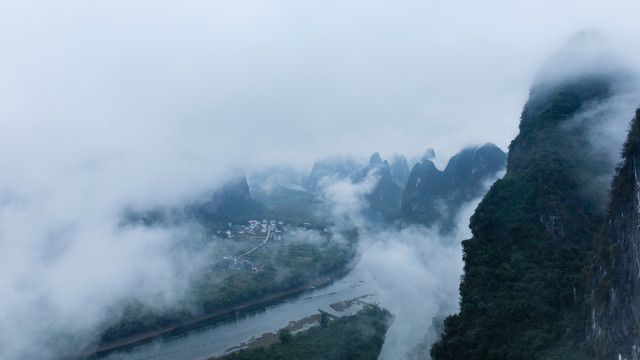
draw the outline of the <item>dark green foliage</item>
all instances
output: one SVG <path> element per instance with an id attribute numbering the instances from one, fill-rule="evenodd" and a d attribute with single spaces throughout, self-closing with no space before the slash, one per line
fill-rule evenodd
<path id="1" fill-rule="evenodd" d="M 389 163 L 386 160 L 382 161 L 378 153 L 374 153 L 371 158 L 369 165 L 362 170 L 362 178 L 368 174 L 372 173 L 380 178 L 370 193 L 365 196 L 368 203 L 369 207 L 365 213 L 374 220 L 380 220 L 385 221 L 393 220 L 398 216 L 402 194 L 402 187 L 395 182 L 392 177 Z"/>
<path id="2" fill-rule="evenodd" d="M 331 322 L 326 326 L 313 327 L 306 331 L 295 335 L 290 339 L 272 344 L 269 348 L 261 347 L 247 350 L 243 350 L 221 357 L 226 360 L 290 360 L 335 360 L 345 359 L 356 360 L 373 360 L 377 359 L 383 344 L 386 332 L 391 322 L 391 316 L 389 312 L 374 305 L 367 305 L 355 315 L 342 317 Z M 280 330 L 279 335 L 284 331 Z"/>
<path id="3" fill-rule="evenodd" d="M 626 159 L 639 152 L 640 148 L 640 109 L 637 109 L 634 118 L 631 123 L 631 128 L 629 132 L 628 137 L 623 147 L 622 156 Z"/>
<path id="4" fill-rule="evenodd" d="M 189 316 L 188 312 L 181 311 L 177 309 L 171 310 L 155 310 L 150 308 L 135 300 L 131 300 L 126 305 L 122 315 L 117 323 L 106 328 L 101 335 L 101 342 L 109 342 L 121 339 L 124 337 L 139 333 L 143 331 L 149 331 L 158 330 L 171 325 L 183 318 Z"/>
<path id="5" fill-rule="evenodd" d="M 320 326 L 324 327 L 328 326 L 330 319 L 330 317 L 328 313 L 324 311 L 320 310 L 320 317 L 319 322 Z"/>
<path id="6" fill-rule="evenodd" d="M 278 337 L 279 341 L 283 344 L 287 344 L 291 342 L 293 338 L 291 331 L 285 328 L 278 330 Z"/>
<path id="7" fill-rule="evenodd" d="M 403 219 L 409 222 L 417 222 L 428 226 L 439 225 L 444 233 L 453 230 L 458 211 L 466 203 L 482 195 L 485 190 L 484 182 L 505 168 L 506 160 L 506 154 L 493 144 L 485 144 L 484 146 L 467 148 L 451 158 L 444 171 L 438 170 L 432 161 L 426 159 L 415 165 L 411 172 L 402 196 L 401 204 Z"/>
<path id="8" fill-rule="evenodd" d="M 534 89 L 522 115 L 521 131 L 510 147 L 507 174 L 493 185 L 471 219 L 473 238 L 463 242 L 464 274 L 460 287 L 460 313 L 446 318 L 444 337 L 432 347 L 431 354 L 434 360 L 456 359 L 584 359 L 590 356 L 585 340 L 585 320 L 587 316 L 583 269 L 590 255 L 591 241 L 603 217 L 595 199 L 583 190 L 589 177 L 582 174 L 601 174 L 605 170 L 590 162 L 585 148 L 586 140 L 584 128 L 566 126 L 566 122 L 587 103 L 600 100 L 609 94 L 609 83 L 600 78 L 592 78 L 548 89 Z"/>
<path id="9" fill-rule="evenodd" d="M 590 337 L 597 359 L 617 359 L 619 353 L 625 358 L 633 358 L 637 345 L 639 317 L 638 311 L 637 262 L 638 215 L 637 210 L 636 186 L 637 179 L 636 175 L 640 149 L 640 109 L 637 109 L 626 141 L 623 147 L 622 154 L 624 161 L 617 167 L 611 190 L 611 200 L 609 204 L 605 225 L 595 238 L 594 245 L 596 252 L 588 269 L 588 278 L 591 286 L 590 303 L 592 312 Z"/>
<path id="10" fill-rule="evenodd" d="M 631 121 L 630 130 L 626 141 L 623 146 L 622 155 L 625 161 L 616 168 L 616 175 L 612 182 L 611 195 L 611 203 L 609 204 L 608 217 L 611 217 L 617 211 L 620 206 L 625 205 L 624 202 L 628 199 L 629 195 L 633 193 L 635 184 L 635 177 L 633 165 L 633 157 L 640 153 L 640 109 L 637 109 L 634 119 Z"/>
<path id="11" fill-rule="evenodd" d="M 346 268 L 355 255 L 355 248 L 358 234 L 355 229 L 343 231 L 340 235 L 344 240 L 332 241 L 332 233 L 322 232 L 318 242 L 286 241 L 280 244 L 274 241 L 245 257 L 249 261 L 261 264 L 264 270 L 256 274 L 221 270 L 227 265 L 219 264 L 212 265 L 212 269 L 202 269 L 202 275 L 193 280 L 185 299 L 172 309 L 155 309 L 144 305 L 135 300 L 129 300 L 124 306 L 126 311 L 119 317 L 114 316 L 101 332 L 101 343 L 107 343 L 191 321 L 204 313 L 210 313 L 272 295 L 302 288 L 326 279 L 333 273 L 339 273 Z M 184 212 L 173 209 L 156 209 L 144 212 L 128 212 L 122 225 L 168 226 L 185 221 L 198 221 L 212 234 L 219 229 L 228 229 L 227 221 L 239 225 L 249 219 L 259 219 L 266 214 L 271 219 L 285 220 L 291 228 L 309 221 L 313 222 L 313 228 L 322 230 L 327 226 L 326 219 L 320 220 L 314 216 L 318 209 L 319 201 L 309 192 L 279 187 L 268 194 L 260 193 L 268 206 L 264 207 L 252 198 L 246 179 L 242 176 L 235 178 L 220 189 L 185 207 Z M 235 250 L 229 254 L 243 253 Z"/>
<path id="12" fill-rule="evenodd" d="M 619 206 L 622 200 L 629 196 L 634 191 L 634 181 L 633 166 L 629 160 L 625 163 L 621 163 L 616 169 L 616 175 L 612 181 L 611 194 L 612 203 L 609 204 L 609 214 L 617 210 L 615 208 Z M 623 146 L 622 155 L 624 159 L 631 159 L 633 155 L 640 152 L 640 109 L 637 109 L 635 116 L 631 123 L 631 127 L 626 141 Z"/>
<path id="13" fill-rule="evenodd" d="M 444 187 L 446 182 L 443 179 L 442 173 L 436 168 L 434 163 L 428 159 L 423 162 L 418 163 L 413 167 L 404 190 L 402 198 L 401 206 L 403 218 L 413 222 L 418 222 L 427 225 L 431 225 L 437 222 L 441 218 L 442 214 L 439 210 L 445 204 L 437 204 L 441 196 L 447 192 Z"/>
<path id="14" fill-rule="evenodd" d="M 222 272 L 222 264 L 214 266 L 215 271 L 211 273 L 203 271 L 203 275 L 192 283 L 190 292 L 181 304 L 172 309 L 154 309 L 144 306 L 136 301 L 131 301 L 127 306 L 124 314 L 103 330 L 101 342 L 109 342 L 146 332 L 161 329 L 170 325 L 174 326 L 193 319 L 197 314 L 212 312 L 260 298 L 270 294 L 283 292 L 302 287 L 320 280 L 326 280 L 327 274 L 345 269 L 355 254 L 355 234 L 346 234 L 348 241 L 344 243 L 330 240 L 329 235 L 325 236 L 325 241 L 320 243 L 292 242 L 281 246 L 273 245 L 263 247 L 246 257 L 247 261 L 258 262 L 264 266 L 264 271 L 255 274 L 239 272 Z"/>
<path id="15" fill-rule="evenodd" d="M 519 127 L 521 140 L 525 140 L 532 132 L 537 133 L 540 129 L 553 127 L 572 117 L 579 109 L 590 102 L 596 102 L 607 98 L 612 95 L 611 85 L 614 80 L 611 76 L 596 76 L 588 76 L 568 82 L 539 85 L 531 90 L 529 99 L 523 110 L 522 117 Z"/>

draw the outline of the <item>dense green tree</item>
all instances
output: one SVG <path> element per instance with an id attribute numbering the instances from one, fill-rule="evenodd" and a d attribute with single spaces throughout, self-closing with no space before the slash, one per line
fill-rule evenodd
<path id="1" fill-rule="evenodd" d="M 268 347 L 260 347 L 239 351 L 223 357 L 224 360 L 253 360 L 257 359 L 272 360 L 334 360 L 338 359 L 361 360 L 373 360 L 377 359 L 382 348 L 386 332 L 392 321 L 392 316 L 388 311 L 375 305 L 366 305 L 363 309 L 354 315 L 342 317 L 330 322 L 325 326 L 317 326 L 300 333 L 293 335 L 291 340 L 272 344 Z"/>
<path id="2" fill-rule="evenodd" d="M 328 326 L 330 319 L 330 315 L 326 312 L 321 310 L 319 311 L 320 313 L 319 322 L 320 326 L 324 327 Z"/>
<path id="3" fill-rule="evenodd" d="M 278 337 L 279 341 L 283 344 L 287 344 L 291 342 L 293 338 L 293 336 L 290 330 L 285 328 L 278 330 Z"/>
<path id="4" fill-rule="evenodd" d="M 592 180 L 607 173 L 610 169 L 597 161 L 588 151 L 588 141 L 585 127 L 593 124 L 569 122 L 587 105 L 609 98 L 613 78 L 592 76 L 552 85 L 542 85 L 533 89 L 522 114 L 520 133 L 510 145 L 506 176 L 494 184 L 476 210 L 470 222 L 473 238 L 463 241 L 464 273 L 460 287 L 460 312 L 445 319 L 445 331 L 440 341 L 432 345 L 431 354 L 434 360 L 458 359 L 584 359 L 590 356 L 585 340 L 586 303 L 583 270 L 590 255 L 591 241 L 603 218 L 599 195 L 593 192 Z"/>

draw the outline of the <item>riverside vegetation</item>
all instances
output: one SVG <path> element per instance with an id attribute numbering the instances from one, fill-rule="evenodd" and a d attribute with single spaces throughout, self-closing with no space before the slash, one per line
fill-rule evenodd
<path id="1" fill-rule="evenodd" d="M 222 360 L 296 360 L 300 359 L 315 360 L 345 359 L 360 360 L 373 360 L 377 359 L 383 344 L 386 332 L 392 321 L 392 316 L 388 311 L 375 305 L 367 305 L 357 313 L 332 320 L 320 321 L 320 324 L 296 335 L 286 331 L 279 331 L 280 342 L 274 343 L 267 347 L 262 346 L 252 349 L 239 351 L 220 358 Z"/>

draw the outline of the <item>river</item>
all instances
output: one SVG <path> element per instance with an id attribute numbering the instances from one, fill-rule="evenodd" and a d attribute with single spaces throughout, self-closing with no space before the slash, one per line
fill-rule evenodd
<path id="1" fill-rule="evenodd" d="M 308 291 L 278 302 L 240 311 L 223 319 L 216 319 L 200 324 L 194 328 L 173 332 L 143 344 L 101 355 L 101 360 L 204 360 L 210 357 L 223 355 L 230 349 L 269 332 L 274 332 L 290 323 L 318 313 L 319 309 L 338 316 L 357 311 L 357 305 L 340 314 L 329 305 L 362 297 L 365 302 L 376 303 L 390 311 L 396 318 L 387 333 L 379 359 L 384 360 L 402 359 L 407 351 L 419 342 L 427 332 L 434 316 L 442 316 L 456 311 L 458 300 L 458 288 L 462 267 L 462 254 L 459 242 L 443 242 L 423 230 L 412 229 L 394 233 L 384 233 L 375 240 L 362 243 L 360 261 L 350 273 L 325 287 Z"/>
<path id="2" fill-rule="evenodd" d="M 374 279 L 356 275 L 352 272 L 343 278 L 336 281 L 326 287 L 309 291 L 275 304 L 256 307 L 238 312 L 224 319 L 216 319 L 190 330 L 182 331 L 159 337 L 147 343 L 124 350 L 115 351 L 101 357 L 104 360 L 140 360 L 144 359 L 163 360 L 205 360 L 212 356 L 219 356 L 225 354 L 227 349 L 258 337 L 265 333 L 275 331 L 286 326 L 289 322 L 301 319 L 311 315 L 317 314 L 319 309 L 326 311 L 334 315 L 339 316 L 355 312 L 360 307 L 354 306 L 342 312 L 338 312 L 331 308 L 331 304 L 366 296 L 365 302 L 376 302 L 375 289 L 371 286 Z"/>

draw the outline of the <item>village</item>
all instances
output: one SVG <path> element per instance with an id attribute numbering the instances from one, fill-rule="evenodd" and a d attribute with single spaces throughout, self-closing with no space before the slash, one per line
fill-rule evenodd
<path id="1" fill-rule="evenodd" d="M 264 245 L 270 240 L 280 241 L 285 237 L 289 228 L 285 225 L 284 221 L 263 219 L 262 221 L 256 220 L 249 220 L 247 224 L 243 225 L 235 225 L 228 222 L 228 230 L 217 230 L 217 236 L 240 240 L 249 240 L 262 239 L 262 241 L 254 247 L 244 253 L 237 255 L 229 255 L 223 256 L 222 269 L 223 272 L 237 272 L 255 274 L 262 272 L 264 268 L 259 261 L 253 262 L 244 258 L 251 253 Z M 311 228 L 311 223 L 304 223 L 302 228 Z"/>
<path id="2" fill-rule="evenodd" d="M 265 236 L 269 231 L 273 232 L 273 240 L 279 240 L 286 234 L 288 230 L 283 221 L 269 220 L 263 219 L 262 221 L 256 220 L 249 220 L 248 224 L 244 225 L 236 225 L 228 222 L 228 228 L 226 231 L 220 230 L 216 231 L 218 236 L 225 236 L 229 239 L 240 236 L 248 236 L 252 238 Z"/>

